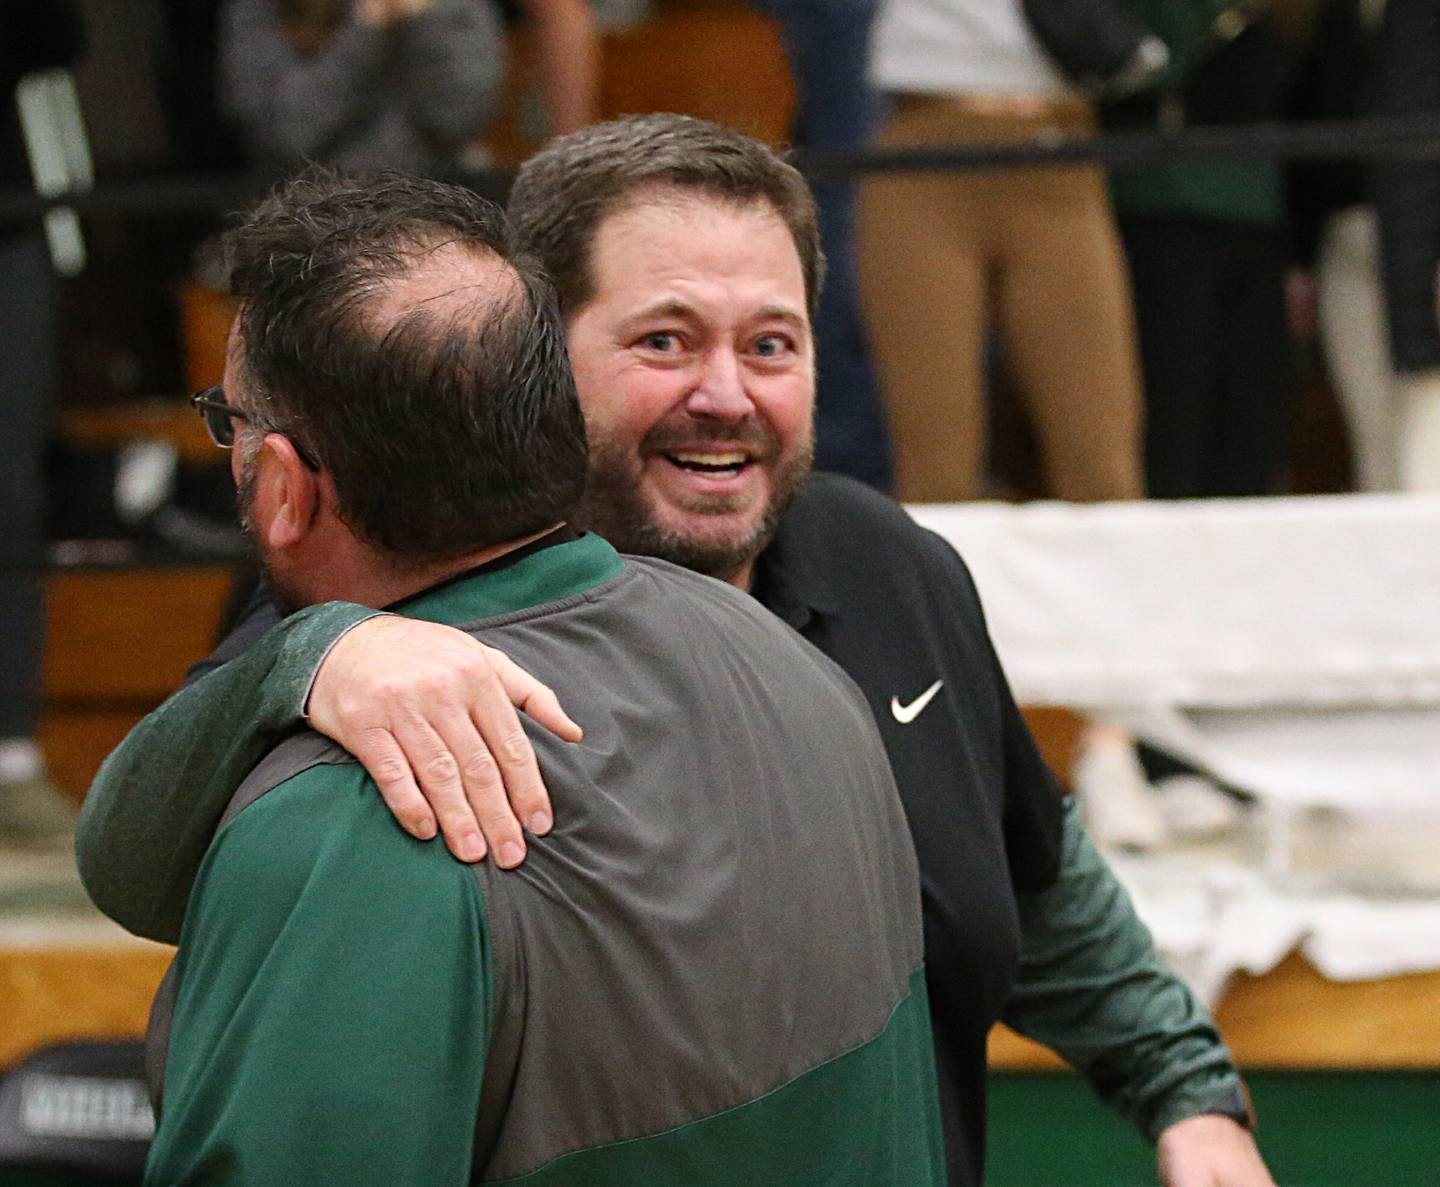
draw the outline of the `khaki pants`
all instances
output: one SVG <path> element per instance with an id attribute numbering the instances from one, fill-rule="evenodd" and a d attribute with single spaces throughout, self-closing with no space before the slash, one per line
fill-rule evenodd
<path id="1" fill-rule="evenodd" d="M 1048 491 L 1055 497 L 1083 501 L 1141 498 L 1141 393 L 1129 281 L 1102 171 L 1092 166 L 874 175 L 861 185 L 859 240 L 862 301 L 895 441 L 898 497 L 912 501 L 964 501 L 982 494 L 984 439 L 983 349 L 992 304 L 1010 364 L 1039 436 Z M 881 147 L 1004 144 L 1093 128 L 1093 117 L 1080 102 L 1039 103 L 1041 110 L 1006 111 L 984 101 L 958 96 L 901 96 L 878 142 Z"/>

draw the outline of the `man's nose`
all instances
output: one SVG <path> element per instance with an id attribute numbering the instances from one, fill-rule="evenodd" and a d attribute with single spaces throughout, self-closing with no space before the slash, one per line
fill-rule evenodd
<path id="1" fill-rule="evenodd" d="M 687 409 L 693 416 L 732 421 L 742 420 L 753 414 L 755 408 L 745 385 L 745 379 L 741 362 L 733 350 L 720 348 L 711 351 L 705 358 L 703 370 L 695 387 L 687 400 Z"/>

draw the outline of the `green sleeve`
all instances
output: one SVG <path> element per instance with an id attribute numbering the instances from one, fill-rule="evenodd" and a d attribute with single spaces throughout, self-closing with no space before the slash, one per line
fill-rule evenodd
<path id="1" fill-rule="evenodd" d="M 328 650 L 350 628 L 376 613 L 349 603 L 329 603 L 301 611 L 280 622 L 244 653 L 180 691 L 140 722 L 103 764 L 87 794 L 77 833 L 76 858 L 87 890 L 100 908 L 134 933 L 174 944 L 195 873 L 234 790 L 262 756 L 301 722 L 313 678 Z"/>
<path id="2" fill-rule="evenodd" d="M 1050 1047 L 1086 1076 L 1100 1098 L 1137 1124 L 1152 1140 L 1168 1125 L 1203 1111 L 1240 1077 L 1214 1023 L 1185 983 L 1165 964 L 1123 887 L 1085 834 L 1074 804 L 1066 797 L 1061 872 L 1055 885 L 1041 892 L 1019 896 L 1023 951 L 1016 985 L 1002 1018 L 1015 1030 Z"/>
<path id="3" fill-rule="evenodd" d="M 222 829 L 198 876 L 177 959 L 175 1001 L 160 1121 L 147 1164 L 146 1184 L 303 1184 L 310 1187 L 458 1187 L 468 1183 L 488 1035 L 489 951 L 483 895 L 472 871 L 440 848 L 416 842 L 398 829 L 361 767 L 313 767 L 270 792 Z"/>

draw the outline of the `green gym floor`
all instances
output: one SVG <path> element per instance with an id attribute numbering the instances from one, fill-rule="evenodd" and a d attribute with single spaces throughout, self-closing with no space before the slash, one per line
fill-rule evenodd
<path id="1" fill-rule="evenodd" d="M 1260 1121 L 1258 1140 L 1280 1187 L 1440 1187 L 1440 1073 L 1361 1073 L 1252 1072 L 1246 1077 Z M 1156 1187 L 1153 1151 L 1130 1127 L 1101 1107 L 1080 1080 L 1067 1072 L 998 1074 L 992 1077 L 988 1187 Z M 62 1174 L 0 1170 L 2 1187 L 99 1187 L 99 1180 Z"/>
<path id="2" fill-rule="evenodd" d="M 1440 1187 L 1440 1072 L 1251 1072 L 1246 1076 L 1259 1122 L 1257 1139 L 1280 1187 Z M 1155 1187 L 1154 1151 L 1136 1132 L 1098 1104 L 1082 1081 L 1069 1073 L 1000 1073 L 992 1076 L 987 1187 Z"/>

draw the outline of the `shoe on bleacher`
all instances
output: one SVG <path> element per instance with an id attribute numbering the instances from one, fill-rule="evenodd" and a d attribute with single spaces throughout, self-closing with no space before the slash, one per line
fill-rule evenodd
<path id="1" fill-rule="evenodd" d="M 1082 742 L 1080 752 L 1071 770 L 1070 782 L 1090 836 L 1101 848 L 1146 853 L 1161 849 L 1170 837 L 1156 798 L 1138 758 L 1132 741 L 1124 737 L 1098 736 L 1092 730 Z"/>
<path id="2" fill-rule="evenodd" d="M 1153 785 L 1163 819 L 1171 835 L 1180 841 L 1207 840 L 1233 833 L 1245 823 L 1246 815 L 1242 801 L 1227 793 L 1211 779 L 1196 773 L 1181 773 L 1160 778 Z"/>
<path id="3" fill-rule="evenodd" d="M 64 794 L 49 778 L 40 762 L 37 750 L 33 761 L 2 764 L 12 769 L 0 771 L 0 845 L 49 850 L 67 850 L 73 846 L 78 813 Z M 33 746 L 29 743 L 4 743 L 4 749 L 18 751 L 18 745 Z M 5 758 L 15 757 L 6 753 Z"/>

